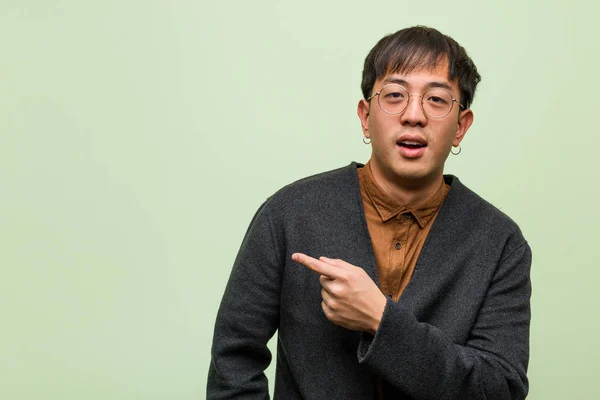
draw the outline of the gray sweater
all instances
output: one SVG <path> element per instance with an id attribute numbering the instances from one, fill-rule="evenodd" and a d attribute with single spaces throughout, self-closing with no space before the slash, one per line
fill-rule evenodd
<path id="1" fill-rule="evenodd" d="M 529 348 L 531 252 L 517 225 L 504 214 L 463 185 L 455 176 L 444 176 L 451 187 L 423 247 L 410 282 L 397 303 L 388 299 L 379 328 L 375 336 L 342 328 L 328 321 L 322 312 L 319 279 L 318 275 L 291 260 L 291 253 L 302 252 L 315 257 L 339 258 L 364 269 L 378 283 L 374 256 L 365 218 L 356 170 L 361 164 L 352 163 L 348 166 L 301 180 L 283 188 L 262 205 L 251 222 L 232 269 L 216 320 L 207 388 L 207 399 L 265 399 L 269 398 L 267 380 L 263 372 L 272 360 L 266 344 L 278 329 L 275 399 L 374 399 L 376 380 L 383 380 L 385 399 L 524 399 L 528 391 L 527 370 Z"/>

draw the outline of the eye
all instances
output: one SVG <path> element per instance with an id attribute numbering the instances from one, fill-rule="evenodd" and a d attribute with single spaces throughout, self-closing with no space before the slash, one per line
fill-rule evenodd
<path id="1" fill-rule="evenodd" d="M 384 92 L 384 95 L 382 99 L 384 103 L 386 103 L 390 105 L 395 105 L 393 106 L 400 105 L 406 103 L 407 99 L 407 94 L 400 90 L 389 90 Z"/>
<path id="2" fill-rule="evenodd" d="M 403 94 L 404 93 L 399 92 L 395 91 L 397 92 L 388 92 L 385 96 L 386 98 L 395 99 L 401 99 L 405 97 Z"/>
<path id="3" fill-rule="evenodd" d="M 443 105 L 449 104 L 449 101 L 446 99 L 442 97 L 434 96 L 430 96 L 428 97 L 427 98 L 427 102 L 428 102 L 436 104 Z"/>

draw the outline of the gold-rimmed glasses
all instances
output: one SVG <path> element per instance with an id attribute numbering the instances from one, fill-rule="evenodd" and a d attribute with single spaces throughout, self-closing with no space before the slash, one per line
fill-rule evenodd
<path id="1" fill-rule="evenodd" d="M 403 113 L 407 108 L 412 96 L 421 97 L 421 103 L 423 111 L 426 115 L 432 118 L 442 118 L 448 115 L 451 111 L 455 102 L 464 109 L 464 106 L 457 101 L 447 89 L 440 87 L 434 87 L 429 89 L 421 95 L 410 95 L 407 89 L 398 84 L 388 84 L 367 99 L 369 102 L 373 97 L 378 96 L 378 104 L 382 111 L 388 114 L 395 115 Z"/>

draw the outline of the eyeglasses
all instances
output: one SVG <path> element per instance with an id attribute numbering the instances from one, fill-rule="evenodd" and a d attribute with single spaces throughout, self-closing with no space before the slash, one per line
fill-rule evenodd
<path id="1" fill-rule="evenodd" d="M 401 114 L 407 109 L 411 96 L 421 97 L 421 103 L 423 111 L 426 115 L 432 118 L 442 118 L 448 115 L 451 111 L 455 102 L 464 109 L 464 106 L 457 101 L 448 90 L 440 87 L 435 87 L 428 90 L 422 95 L 410 95 L 406 88 L 398 84 L 388 84 L 367 99 L 369 102 L 373 97 L 378 96 L 378 104 L 382 111 L 388 114 L 395 115 Z"/>

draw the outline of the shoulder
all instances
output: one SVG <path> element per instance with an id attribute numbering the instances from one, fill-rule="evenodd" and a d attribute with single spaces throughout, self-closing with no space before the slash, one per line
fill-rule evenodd
<path id="1" fill-rule="evenodd" d="M 363 165 L 353 162 L 346 166 L 317 174 L 298 180 L 285 186 L 269 197 L 264 205 L 274 212 L 283 212 L 288 213 L 302 210 L 307 211 L 314 211 L 318 209 L 343 206 L 344 203 L 360 201 L 360 189 L 358 181 L 357 169 Z"/>
<path id="2" fill-rule="evenodd" d="M 451 187 L 443 206 L 445 210 L 457 224 L 462 225 L 471 230 L 478 230 L 488 233 L 494 233 L 498 235 L 518 237 L 524 242 L 521 231 L 517 223 L 505 213 L 480 196 L 461 182 L 456 176 L 450 175 L 444 175 L 446 181 Z"/>
<path id="3" fill-rule="evenodd" d="M 277 192 L 274 196 L 281 195 L 285 195 L 298 191 L 333 191 L 343 189 L 352 189 L 358 183 L 357 178 L 357 169 L 363 165 L 353 162 L 343 167 L 313 175 L 296 181 L 286 186 Z"/>

